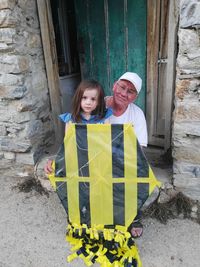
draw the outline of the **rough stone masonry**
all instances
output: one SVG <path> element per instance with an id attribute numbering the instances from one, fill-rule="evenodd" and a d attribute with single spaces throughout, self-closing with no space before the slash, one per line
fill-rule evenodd
<path id="1" fill-rule="evenodd" d="M 14 168 L 15 174 L 28 175 L 33 169 L 33 167 L 43 150 L 50 142 L 50 137 L 53 137 L 53 129 L 50 117 L 50 109 L 47 82 L 44 61 L 37 11 L 36 0 L 1 0 L 0 3 L 0 169 L 10 171 Z"/>
<path id="2" fill-rule="evenodd" d="M 175 108 L 173 116 L 173 157 L 174 161 L 173 170 L 174 185 L 182 189 L 182 191 L 190 197 L 196 200 L 200 200 L 200 2 L 197 0 L 182 0 L 180 3 L 180 21 L 178 33 L 178 43 L 179 47 L 177 61 L 177 69 L 175 95 Z"/>

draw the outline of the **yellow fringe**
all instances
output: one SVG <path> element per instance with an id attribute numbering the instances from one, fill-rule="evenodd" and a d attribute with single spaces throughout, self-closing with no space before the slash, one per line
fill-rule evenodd
<path id="1" fill-rule="evenodd" d="M 139 255 L 138 250 L 130 234 L 125 227 L 116 226 L 115 229 L 110 229 L 106 228 L 102 225 L 97 225 L 91 228 L 88 228 L 87 225 L 69 224 L 67 228 L 67 232 L 66 239 L 72 246 L 71 250 L 73 253 L 67 257 L 67 261 L 70 262 L 76 258 L 79 257 L 83 259 L 86 266 L 91 266 L 95 262 L 99 263 L 101 267 L 123 267 L 125 262 L 132 264 L 133 258 L 137 263 L 137 267 L 143 267 Z M 104 247 L 103 242 L 107 242 L 106 241 L 110 242 L 111 245 L 113 241 L 114 248 L 109 250 L 108 248 Z M 110 261 L 106 254 L 107 253 L 115 258 Z M 130 246 L 130 241 L 132 242 Z"/>

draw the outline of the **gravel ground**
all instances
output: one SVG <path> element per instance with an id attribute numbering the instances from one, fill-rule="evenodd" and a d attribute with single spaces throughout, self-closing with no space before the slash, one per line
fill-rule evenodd
<path id="1" fill-rule="evenodd" d="M 66 262 L 66 257 L 69 253 L 69 246 L 65 241 L 66 215 L 55 193 L 51 192 L 49 195 L 41 194 L 34 190 L 26 193 L 20 192 L 18 188 L 12 188 L 22 181 L 18 178 L 1 177 L 0 210 L 0 267 L 45 267 L 84 266 L 82 260 L 76 260 L 68 265 Z M 157 221 L 148 218 L 144 222 L 144 231 L 143 236 L 136 241 L 139 248 L 141 258 L 143 263 L 143 267 L 180 267 L 184 266 L 191 267 L 200 267 L 200 225 L 189 220 L 181 219 L 170 220 L 166 225 L 161 224 Z"/>

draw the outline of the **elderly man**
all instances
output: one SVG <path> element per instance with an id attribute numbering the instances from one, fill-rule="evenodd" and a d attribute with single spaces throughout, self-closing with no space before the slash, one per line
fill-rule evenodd
<path id="1" fill-rule="evenodd" d="M 141 89 L 142 85 L 142 81 L 140 77 L 135 73 L 129 72 L 125 72 L 119 79 L 119 80 L 114 83 L 113 88 L 113 97 L 106 97 L 106 103 L 108 107 L 112 107 L 113 111 L 113 115 L 105 121 L 113 124 L 117 124 L 132 123 L 139 143 L 142 146 L 147 147 L 147 130 L 146 121 L 143 112 L 139 107 L 132 103 L 135 101 Z"/>
<path id="2" fill-rule="evenodd" d="M 133 103 L 136 99 L 141 89 L 142 85 L 142 81 L 140 77 L 136 73 L 130 72 L 126 72 L 114 83 L 113 88 L 113 96 L 109 97 L 106 97 L 106 103 L 108 107 L 112 107 L 113 111 L 113 115 L 105 121 L 112 124 L 117 124 L 132 123 L 134 128 L 137 139 L 141 146 L 146 147 L 147 145 L 147 131 L 146 120 L 143 111 L 137 106 Z M 143 231 L 143 227 L 139 220 L 140 220 L 141 214 L 139 213 L 131 225 L 130 224 L 129 230 L 133 237 L 140 237 Z"/>
<path id="3" fill-rule="evenodd" d="M 126 72 L 114 83 L 113 88 L 113 96 L 109 96 L 105 99 L 107 107 L 112 107 L 113 111 L 113 115 L 106 120 L 106 123 L 117 124 L 132 123 L 136 134 L 136 136 L 140 145 L 146 147 L 147 145 L 147 129 L 146 122 L 143 111 L 139 107 L 132 103 L 135 101 L 141 89 L 142 85 L 142 81 L 140 77 L 136 73 L 130 72 Z M 131 225 L 130 224 L 129 230 L 133 237 L 137 237 L 141 236 L 143 229 L 142 225 L 139 221 L 140 217 L 140 213 Z M 48 160 L 47 164 L 46 164 L 44 169 L 46 174 L 52 173 L 52 160 Z"/>

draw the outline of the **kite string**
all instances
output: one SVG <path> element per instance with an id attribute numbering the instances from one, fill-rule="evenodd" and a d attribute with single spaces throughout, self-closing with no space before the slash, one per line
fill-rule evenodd
<path id="1" fill-rule="evenodd" d="M 85 167 L 89 165 L 89 163 L 93 160 L 101 153 L 103 152 L 101 151 L 100 151 L 95 154 L 97 155 L 95 155 L 88 161 L 78 170 L 80 170 Z M 127 131 L 127 129 L 129 127 L 131 126 L 128 126 L 128 127 L 119 133 L 116 137 L 111 140 L 110 144 L 111 144 L 118 138 L 123 134 L 123 132 Z M 88 149 L 84 149 L 79 146 L 78 147 L 78 143 L 77 146 L 78 148 L 83 150 L 88 151 Z"/>
<path id="2" fill-rule="evenodd" d="M 97 155 L 95 155 L 88 161 L 82 166 L 81 167 L 79 170 L 80 171 L 82 175 L 81 177 L 84 177 L 82 171 L 83 168 L 89 165 L 91 161 L 95 159 L 101 152 L 102 154 L 102 151 L 100 151 L 95 154 Z M 129 127 L 133 127 L 129 125 L 124 129 L 124 130 L 119 133 L 116 137 L 111 140 L 110 144 L 111 144 L 118 138 L 124 133 L 122 132 L 126 132 Z M 88 149 L 81 148 L 76 141 L 77 146 L 79 149 L 84 151 L 88 151 Z M 62 182 L 58 187 L 57 185 L 57 189 L 65 183 L 66 182 Z M 72 178 L 76 176 L 76 174 L 73 174 L 75 175 L 70 178 Z"/>

